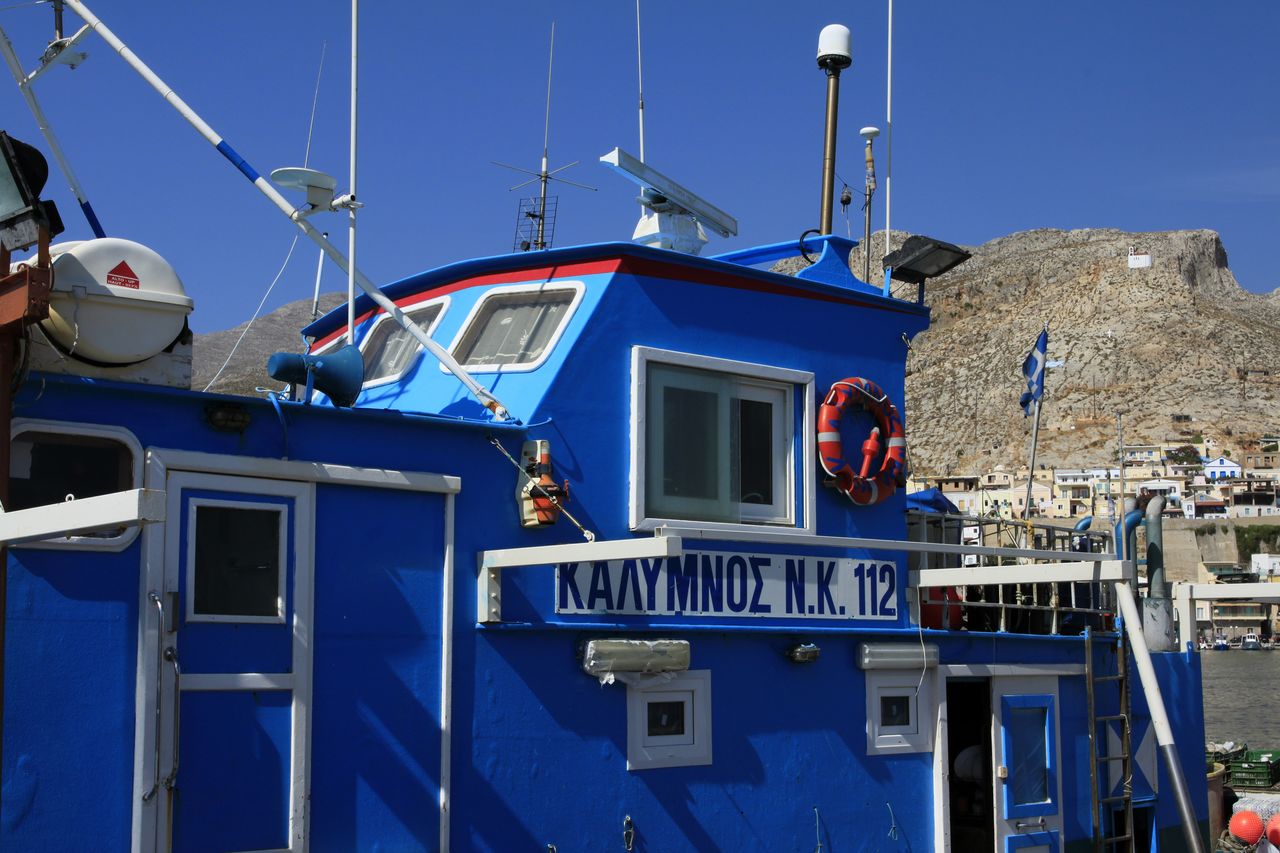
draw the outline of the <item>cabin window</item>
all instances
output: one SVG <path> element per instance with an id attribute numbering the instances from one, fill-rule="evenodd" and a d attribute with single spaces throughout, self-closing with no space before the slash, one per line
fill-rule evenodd
<path id="1" fill-rule="evenodd" d="M 189 519 L 188 588 L 194 592 L 188 595 L 188 621 L 284 622 L 285 544 L 285 507 L 238 504 L 224 501 L 192 500 Z"/>
<path id="2" fill-rule="evenodd" d="M 464 325 L 452 349 L 455 358 L 469 371 L 484 372 L 534 369 L 544 362 L 554 347 L 584 291 L 580 282 L 555 285 L 516 286 L 493 289 L 481 299 Z"/>
<path id="3" fill-rule="evenodd" d="M 139 488 L 141 479 L 141 449 L 133 435 L 118 428 L 29 422 L 16 424 L 11 446 L 9 480 L 10 498 L 6 512 L 110 494 Z M 127 545 L 137 534 L 136 525 L 29 544 L 25 547 L 64 547 L 118 549 Z"/>
<path id="4" fill-rule="evenodd" d="M 706 523 L 797 525 L 797 458 L 803 455 L 797 437 L 797 385 L 802 385 L 806 407 L 812 394 L 812 374 L 637 347 L 633 401 L 633 527 L 655 526 L 668 521 L 694 521 Z"/>
<path id="5" fill-rule="evenodd" d="M 402 326 L 392 316 L 384 314 L 379 319 L 363 342 L 361 348 L 364 364 L 364 385 L 381 384 L 401 378 L 412 365 L 421 349 L 421 344 Z M 447 302 L 442 300 L 409 310 L 404 313 L 418 327 L 430 334 L 438 324 Z"/>
<path id="6" fill-rule="evenodd" d="M 673 678 L 655 677 L 639 683 L 628 685 L 627 702 L 628 745 L 627 760 L 629 771 L 665 767 L 706 765 L 712 763 L 711 726 L 711 691 L 709 670 L 693 670 L 680 673 Z"/>
<path id="7" fill-rule="evenodd" d="M 868 754 L 911 752 L 926 752 L 932 749 L 933 718 L 935 711 L 933 701 L 933 672 L 927 672 L 921 679 L 921 669 L 865 670 L 867 698 L 866 702 Z"/>

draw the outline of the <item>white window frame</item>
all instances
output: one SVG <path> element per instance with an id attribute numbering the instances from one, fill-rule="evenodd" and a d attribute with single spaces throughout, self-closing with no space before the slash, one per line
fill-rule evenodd
<path id="1" fill-rule="evenodd" d="M 627 685 L 627 768 L 632 771 L 658 768 L 712 765 L 712 706 L 710 670 L 688 670 L 670 678 L 657 676 Z M 647 734 L 648 705 L 654 702 L 685 701 L 685 734 L 674 736 L 651 736 Z"/>
<path id="2" fill-rule="evenodd" d="M 23 418 L 12 421 L 10 442 L 25 432 L 39 432 L 66 435 L 76 435 L 117 441 L 126 446 L 131 455 L 131 481 L 127 489 L 140 489 L 142 481 L 144 454 L 141 444 L 132 432 L 122 427 L 78 424 L 56 421 Z M 138 536 L 142 526 L 134 525 L 115 537 L 72 536 L 55 539 L 16 544 L 10 547 L 44 550 L 74 550 L 119 552 L 128 547 Z M 3 476 L 8 476 L 10 472 L 4 471 Z"/>
<path id="3" fill-rule="evenodd" d="M 413 320 L 415 314 L 426 310 L 435 305 L 441 305 L 440 310 L 436 317 L 424 331 L 429 336 L 433 335 L 442 321 L 450 306 L 452 298 L 448 295 L 429 299 L 401 308 L 408 319 Z M 362 386 L 362 391 L 398 382 L 417 365 L 424 348 L 420 342 L 415 342 L 416 350 L 399 373 L 364 382 Z M 359 347 L 363 359 L 367 344 L 383 323 L 398 323 L 390 313 L 380 312 L 361 340 Z"/>
<path id="4" fill-rule="evenodd" d="M 784 527 L 807 533 L 814 533 L 816 444 L 813 430 L 807 427 L 814 423 L 815 387 L 812 372 L 635 345 L 632 350 L 630 433 L 630 495 L 629 522 L 631 530 L 651 530 L 664 525 L 688 525 L 691 520 L 670 516 L 648 516 L 645 511 L 647 455 L 646 444 L 647 366 L 652 362 L 730 375 L 750 385 L 783 391 L 785 409 L 782 420 L 788 447 L 787 457 L 780 466 L 775 460 L 775 472 L 784 472 L 785 476 L 778 486 L 787 492 L 782 504 L 785 511 L 781 517 L 759 517 L 746 522 L 695 521 L 697 526 L 705 529 L 734 531 L 759 530 L 761 526 Z M 802 388 L 803 409 L 799 442 L 795 433 L 796 385 Z M 801 456 L 800 477 L 796 475 L 795 456 L 798 445 Z M 750 515 L 750 504 L 739 504 Z"/>
<path id="5" fill-rule="evenodd" d="M 185 606 L 185 622 L 228 623 L 285 624 L 288 608 L 287 568 L 290 507 L 286 504 L 263 501 L 191 497 L 188 502 L 188 520 L 185 545 L 186 551 L 185 581 L 186 585 Z M 220 507 L 225 508 L 274 511 L 277 515 L 278 532 L 277 616 L 267 616 L 196 613 L 195 608 L 195 585 L 197 526 L 197 512 L 200 507 Z"/>
<path id="6" fill-rule="evenodd" d="M 937 716 L 935 672 L 926 670 L 923 679 L 920 669 L 865 670 L 867 755 L 928 752 L 932 750 L 934 729 Z M 880 723 L 881 699 L 885 696 L 907 696 L 912 723 L 905 726 L 885 726 Z"/>
<path id="7" fill-rule="evenodd" d="M 528 372 L 538 369 L 545 363 L 556 348 L 583 298 L 585 286 L 582 281 L 557 281 L 551 282 L 509 285 L 491 288 L 483 293 L 475 302 L 456 333 L 448 349 L 466 372 L 477 374 Z M 535 361 L 512 364 L 484 365 L 464 365 L 458 357 L 458 347 L 490 299 L 515 293 L 544 293 L 569 289 L 573 294 L 563 318 L 548 340 L 541 355 Z M 441 364 L 439 370 L 447 372 L 446 368 Z"/>

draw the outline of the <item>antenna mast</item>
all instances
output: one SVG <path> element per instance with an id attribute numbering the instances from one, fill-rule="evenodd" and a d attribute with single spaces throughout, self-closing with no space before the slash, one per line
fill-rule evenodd
<path id="1" fill-rule="evenodd" d="M 545 249 L 547 245 L 545 237 L 547 190 L 549 176 L 548 163 L 549 126 L 554 55 L 555 24 L 553 20 L 551 27 L 545 114 L 544 119 L 544 146 L 541 163 L 541 169 L 539 177 L 540 186 L 539 213 L 536 223 L 536 235 L 535 248 L 539 250 Z"/>
<path id="2" fill-rule="evenodd" d="M 893 0 L 888 0 L 887 53 L 887 82 L 885 135 L 886 135 L 886 160 L 884 181 L 885 201 L 885 255 L 890 254 L 890 234 L 892 151 L 893 126 L 892 121 L 892 75 L 893 61 L 892 57 L 893 39 Z M 888 282 L 884 284 L 887 290 Z"/>
<path id="3" fill-rule="evenodd" d="M 540 189 L 539 198 L 521 199 L 518 213 L 515 251 L 541 250 L 549 248 L 558 204 L 556 198 L 548 196 L 548 184 L 553 179 L 594 192 L 596 188 L 558 177 L 557 173 L 574 165 L 579 161 L 574 161 L 555 170 L 549 170 L 549 131 L 555 36 L 555 22 L 552 21 L 551 31 L 544 124 L 544 143 L 540 170 L 536 172 L 491 160 L 493 164 L 531 175 L 532 179 L 509 188 L 510 192 L 538 181 Z M 548 221 L 548 204 L 550 200 L 552 210 Z"/>
<path id="4" fill-rule="evenodd" d="M 639 159 L 642 164 L 645 160 L 644 108 L 641 39 L 640 8 L 640 0 L 636 0 L 636 30 L 637 52 L 638 91 L 639 137 Z"/>

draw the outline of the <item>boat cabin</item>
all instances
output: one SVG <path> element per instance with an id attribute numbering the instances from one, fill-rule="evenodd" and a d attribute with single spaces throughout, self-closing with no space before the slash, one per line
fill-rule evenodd
<path id="1" fill-rule="evenodd" d="M 56 536 L 9 528 L 1 845 L 10 850 L 645 850 L 786 849 L 1087 850 L 1098 833 L 1158 839 L 1159 850 L 1182 849 L 1182 828 L 1140 689 L 1129 709 L 1115 679 L 1128 671 L 1107 582 L 1118 564 L 1105 537 L 1039 526 L 1035 541 L 997 541 L 977 519 L 923 518 L 910 538 L 903 490 L 913 408 L 903 398 L 906 351 L 929 320 L 915 287 L 902 299 L 849 274 L 847 240 L 818 238 L 823 257 L 796 276 L 770 271 L 779 247 L 708 258 L 617 242 L 465 261 L 391 282 L 382 291 L 511 413 L 500 420 L 386 313 L 363 297 L 355 306 L 362 371 L 353 407 L 334 406 L 331 363 L 350 340 L 345 306 L 306 328 L 316 386 L 252 399 L 191 391 L 163 370 L 148 381 L 73 367 L 30 371 L 16 392 L 9 482 L 25 523 L 68 501 L 84 515 Z M 1174 702 L 1167 709 L 1193 782 L 1204 735 L 1199 702 Z M 1200 695 L 1193 651 L 1151 656 L 1166 696 Z M 860 450 L 876 427 L 881 448 L 865 471 Z"/>

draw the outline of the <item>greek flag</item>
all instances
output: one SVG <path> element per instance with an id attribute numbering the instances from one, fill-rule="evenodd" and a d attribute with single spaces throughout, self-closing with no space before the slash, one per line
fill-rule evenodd
<path id="1" fill-rule="evenodd" d="M 1047 328 L 1040 333 L 1034 346 L 1024 361 L 1022 371 L 1027 380 L 1027 391 L 1021 395 L 1020 403 L 1024 411 L 1024 415 L 1030 415 L 1032 410 L 1032 404 L 1037 402 L 1042 398 L 1044 389 L 1044 378 L 1047 355 Z"/>

